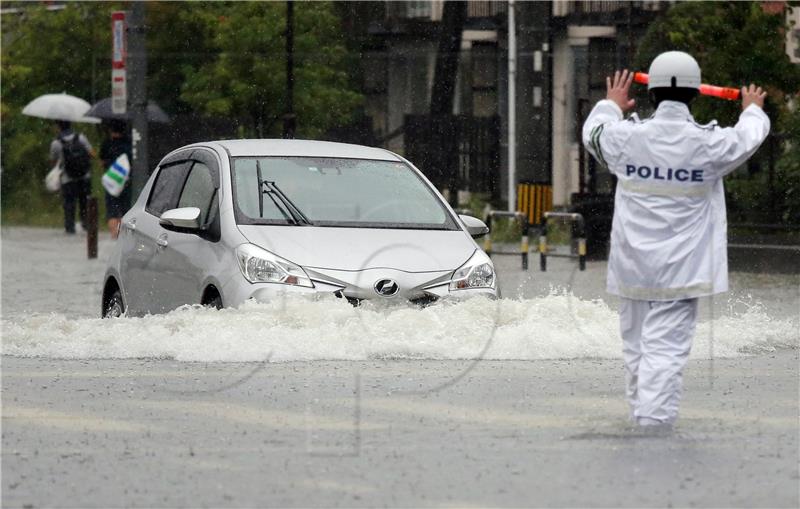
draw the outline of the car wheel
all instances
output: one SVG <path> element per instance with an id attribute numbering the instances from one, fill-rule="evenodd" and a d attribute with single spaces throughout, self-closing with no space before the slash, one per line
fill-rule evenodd
<path id="1" fill-rule="evenodd" d="M 223 305 L 221 297 L 217 292 L 212 295 L 211 294 L 204 303 L 204 306 L 211 308 L 214 308 L 218 310 L 223 308 Z"/>
<path id="2" fill-rule="evenodd" d="M 124 304 L 123 303 L 121 293 L 119 289 L 115 289 L 111 295 L 107 299 L 104 305 L 102 316 L 104 318 L 114 318 L 122 316 L 125 312 Z"/>

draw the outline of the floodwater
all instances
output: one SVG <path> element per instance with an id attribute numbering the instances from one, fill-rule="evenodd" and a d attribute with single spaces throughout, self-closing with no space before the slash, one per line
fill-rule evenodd
<path id="1" fill-rule="evenodd" d="M 570 260 L 553 259 L 547 273 L 520 270 L 520 256 L 499 256 L 495 261 L 504 298 L 496 301 L 478 299 L 423 308 L 366 305 L 356 308 L 337 298 L 291 298 L 219 311 L 187 307 L 160 316 L 99 320 L 101 279 L 111 243 L 102 241 L 99 260 L 85 260 L 85 237 L 65 237 L 55 230 L 15 229 L 2 230 L 2 506 L 7 507 L 377 507 L 525 507 L 798 507 L 798 344 L 800 281 L 797 276 L 732 273 L 730 293 L 701 301 L 699 328 L 685 374 L 681 414 L 673 434 L 652 436 L 630 428 L 627 417 L 615 300 L 604 294 L 605 264 L 594 261 L 581 273 Z"/>
<path id="2" fill-rule="evenodd" d="M 269 303 L 248 303 L 238 309 L 213 310 L 187 306 L 164 315 L 106 320 L 97 319 L 104 261 L 112 245 L 103 243 L 99 260 L 86 261 L 81 238 L 64 237 L 51 230 L 7 229 L 3 231 L 3 354 L 16 356 L 80 359 L 152 358 L 185 361 L 271 361 L 403 359 L 460 360 L 464 359 L 521 360 L 594 358 L 612 359 L 621 357 L 616 302 L 603 293 L 605 264 L 592 262 L 587 272 L 577 272 L 571 262 L 556 260 L 551 272 L 521 271 L 519 256 L 495 258 L 504 298 L 494 301 L 481 298 L 426 307 L 386 306 L 367 301 L 357 308 L 332 296 L 312 298 L 290 295 Z M 798 277 L 751 274 L 733 274 L 732 293 L 704 300 L 693 352 L 693 358 L 732 357 L 799 347 Z"/>

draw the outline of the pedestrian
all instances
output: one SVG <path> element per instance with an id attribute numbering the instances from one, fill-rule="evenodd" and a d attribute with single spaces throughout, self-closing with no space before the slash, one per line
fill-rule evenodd
<path id="1" fill-rule="evenodd" d="M 73 132 L 70 121 L 56 120 L 55 127 L 57 134 L 50 147 L 50 160 L 51 166 L 59 165 L 62 169 L 61 180 L 61 192 L 63 201 L 64 217 L 64 225 L 67 235 L 76 233 L 75 218 L 75 207 L 77 202 L 79 208 L 80 224 L 85 232 L 87 224 L 87 199 L 91 193 L 91 161 L 95 156 L 95 152 L 84 134 Z"/>
<path id="2" fill-rule="evenodd" d="M 110 167 L 122 154 L 126 154 L 132 160 L 131 149 L 131 142 L 126 133 L 126 125 L 124 121 L 113 119 L 108 122 L 108 137 L 102 144 L 100 150 L 100 158 L 104 168 Z M 131 199 L 132 193 L 129 179 L 119 196 L 114 196 L 106 191 L 105 195 L 106 213 L 106 218 L 111 237 L 114 241 L 118 237 L 121 219 L 131 206 Z"/>
<path id="3" fill-rule="evenodd" d="M 650 118 L 641 121 L 635 114 L 625 120 L 624 113 L 636 105 L 628 96 L 634 73 L 618 71 L 607 79 L 607 97 L 596 104 L 583 126 L 583 143 L 593 156 L 617 177 L 617 182 L 606 290 L 620 297 L 620 324 L 626 380 L 626 393 L 632 417 L 638 425 L 671 428 L 678 415 L 683 370 L 691 348 L 697 316 L 698 298 L 724 292 L 728 290 L 727 237 L 726 211 L 722 178 L 746 161 L 764 141 L 770 129 L 770 120 L 762 109 L 766 93 L 753 85 L 741 89 L 742 112 L 735 126 L 721 129 L 715 121 L 703 126 L 694 121 L 689 107 L 701 87 L 701 70 L 692 55 L 672 51 L 656 56 L 649 69 L 649 95 L 657 110 Z"/>

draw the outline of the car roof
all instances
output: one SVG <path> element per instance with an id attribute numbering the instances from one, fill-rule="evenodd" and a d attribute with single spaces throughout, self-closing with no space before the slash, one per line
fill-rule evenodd
<path id="1" fill-rule="evenodd" d="M 232 157 L 253 156 L 292 156 L 315 157 L 333 157 L 395 161 L 401 160 L 397 155 L 387 150 L 359 145 L 321 141 L 276 139 L 242 139 L 238 140 L 221 140 L 210 142 L 222 146 Z"/>

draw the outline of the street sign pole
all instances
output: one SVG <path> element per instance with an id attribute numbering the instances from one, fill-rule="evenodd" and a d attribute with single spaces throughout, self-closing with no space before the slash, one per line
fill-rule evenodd
<path id="1" fill-rule="evenodd" d="M 513 213 L 516 209 L 516 102 L 516 63 L 517 55 L 515 9 L 515 4 L 514 0 L 509 0 L 508 5 L 508 211 Z"/>
<path id="2" fill-rule="evenodd" d="M 112 22 L 112 85 L 111 90 L 112 112 L 115 114 L 125 114 L 127 110 L 127 87 L 126 62 L 127 44 L 126 13 L 123 11 L 114 11 L 111 16 Z"/>
<path id="3" fill-rule="evenodd" d="M 134 200 L 138 197 L 146 182 L 149 175 L 148 158 L 148 137 L 146 76 L 147 70 L 145 1 L 133 1 L 128 29 L 129 87 L 128 104 L 131 114 L 132 123 L 131 136 L 132 146 L 131 183 Z"/>

